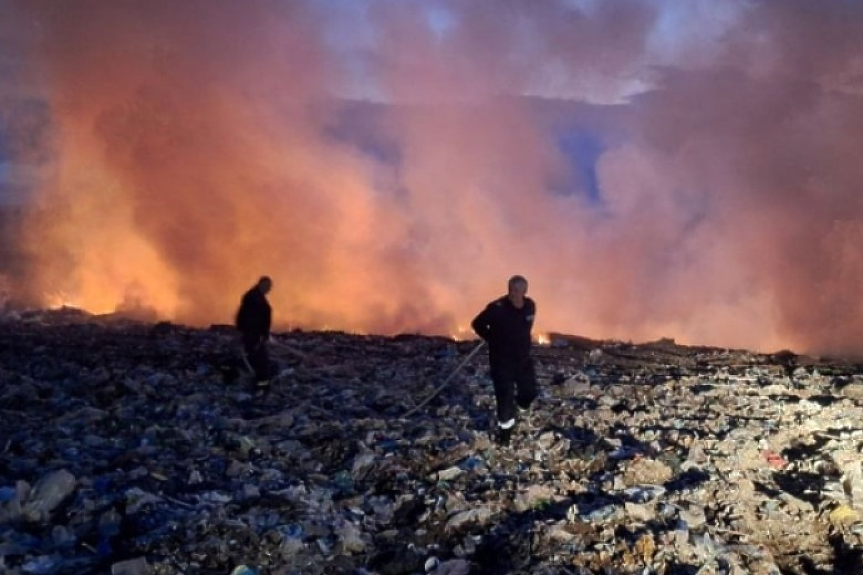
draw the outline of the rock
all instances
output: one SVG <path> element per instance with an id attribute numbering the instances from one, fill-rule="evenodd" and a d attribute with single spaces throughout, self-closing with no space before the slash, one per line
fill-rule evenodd
<path id="1" fill-rule="evenodd" d="M 623 481 L 626 486 L 645 485 L 655 485 L 664 483 L 672 478 L 672 472 L 668 465 L 658 460 L 644 459 L 636 459 L 628 464 L 623 476 Z"/>
<path id="2" fill-rule="evenodd" d="M 645 523 L 654 519 L 656 515 L 654 508 L 649 505 L 642 505 L 628 502 L 624 504 L 624 508 L 627 515 L 631 520 L 637 523 Z"/>
<path id="3" fill-rule="evenodd" d="M 491 511 L 486 508 L 479 508 L 461 511 L 449 518 L 445 526 L 445 531 L 450 532 L 457 531 L 463 529 L 466 525 L 475 524 L 483 525 L 491 518 Z"/>
<path id="4" fill-rule="evenodd" d="M 464 472 L 460 467 L 455 466 L 436 472 L 433 477 L 438 481 L 450 481 L 454 479 L 460 475 Z"/>
<path id="5" fill-rule="evenodd" d="M 555 498 L 555 491 L 552 487 L 544 485 L 531 485 L 524 491 L 517 493 L 513 508 L 516 512 L 520 512 L 550 504 Z"/>
<path id="6" fill-rule="evenodd" d="M 841 388 L 840 391 L 841 395 L 850 399 L 859 400 L 863 399 L 863 382 L 857 382 L 855 381 Z"/>

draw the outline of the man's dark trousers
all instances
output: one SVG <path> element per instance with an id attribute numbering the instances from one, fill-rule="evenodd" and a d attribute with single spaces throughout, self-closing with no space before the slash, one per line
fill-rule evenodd
<path id="1" fill-rule="evenodd" d="M 497 407 L 498 421 L 502 423 L 514 419 L 516 415 L 516 406 L 526 410 L 537 396 L 537 386 L 534 365 L 531 357 L 517 360 L 508 359 L 495 361 L 491 366 L 491 375 L 495 391 Z"/>
<path id="2" fill-rule="evenodd" d="M 253 337 L 243 336 L 243 347 L 248 361 L 254 372 L 256 382 L 262 382 L 270 379 L 270 367 L 268 353 L 265 341 L 259 336 Z"/>

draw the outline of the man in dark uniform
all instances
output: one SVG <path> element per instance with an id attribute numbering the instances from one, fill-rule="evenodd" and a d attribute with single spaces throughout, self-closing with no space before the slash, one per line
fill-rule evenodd
<path id="1" fill-rule="evenodd" d="M 262 276 L 257 283 L 243 295 L 236 319 L 236 326 L 242 335 L 243 349 L 250 366 L 253 370 L 256 384 L 261 387 L 265 387 L 269 384 L 270 374 L 270 364 L 266 345 L 270 335 L 272 309 L 266 297 L 272 286 L 272 280 L 267 276 Z"/>
<path id="2" fill-rule="evenodd" d="M 508 280 L 508 294 L 491 302 L 474 319 L 471 324 L 473 331 L 488 343 L 490 368 L 496 396 L 498 424 L 498 443 L 508 445 L 515 423 L 516 410 L 528 410 L 537 395 L 537 385 L 531 351 L 531 332 L 536 311 L 535 302 L 526 296 L 528 282 L 523 276 L 517 275 Z"/>

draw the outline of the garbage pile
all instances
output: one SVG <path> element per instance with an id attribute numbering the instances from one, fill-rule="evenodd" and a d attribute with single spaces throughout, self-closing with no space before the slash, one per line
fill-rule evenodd
<path id="1" fill-rule="evenodd" d="M 509 448 L 493 444 L 494 402 L 484 351 L 469 359 L 441 392 L 429 400 L 478 342 L 409 335 L 391 337 L 299 331 L 278 334 L 271 351 L 279 366 L 269 389 L 256 389 L 244 375 L 235 333 L 226 326 L 196 329 L 164 323 L 151 324 L 66 310 L 6 314 L 0 322 L 0 572 L 12 574 L 433 574 L 705 574 L 860 573 L 863 538 L 863 372 L 861 366 L 845 360 L 678 345 L 672 340 L 635 344 L 554 334 L 535 354 L 542 393 L 530 413 L 521 419 Z"/>

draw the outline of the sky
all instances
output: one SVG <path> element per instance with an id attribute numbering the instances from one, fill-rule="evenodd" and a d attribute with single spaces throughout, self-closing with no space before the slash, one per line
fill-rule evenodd
<path id="1" fill-rule="evenodd" d="M 18 216 L 2 221 L 0 279 L 7 300 L 40 306 L 75 305 L 96 313 L 119 311 L 194 325 L 231 322 L 241 294 L 262 274 L 272 275 L 274 318 L 279 328 L 334 329 L 367 333 L 424 333 L 470 337 L 468 322 L 491 300 L 504 294 L 509 275 L 525 274 L 538 307 L 536 330 L 638 342 L 670 337 L 681 343 L 817 353 L 863 353 L 863 307 L 858 293 L 863 274 L 863 145 L 863 3 L 852 1 L 489 0 L 78 0 L 71 2 L 0 0 L 0 204 L 16 206 Z"/>

